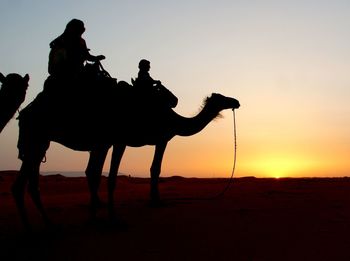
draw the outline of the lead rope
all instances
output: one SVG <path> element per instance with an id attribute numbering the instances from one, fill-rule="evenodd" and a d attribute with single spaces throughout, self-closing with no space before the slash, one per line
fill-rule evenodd
<path id="1" fill-rule="evenodd" d="M 233 126 L 234 146 L 234 150 L 233 163 L 231 175 L 227 184 L 225 188 L 220 192 L 216 195 L 207 199 L 216 199 L 223 196 L 230 187 L 233 181 L 233 179 L 236 167 L 237 151 L 237 139 L 236 126 L 236 122 L 235 111 L 233 108 Z"/>
<path id="2" fill-rule="evenodd" d="M 217 199 L 223 196 L 225 196 L 224 195 L 230 187 L 233 181 L 233 179 L 236 167 L 237 151 L 237 139 L 236 122 L 235 111 L 233 108 L 233 128 L 234 144 L 234 148 L 233 163 L 231 175 L 228 182 L 224 188 L 217 194 L 213 196 L 205 197 L 188 197 L 169 199 L 172 200 L 212 200 Z"/>

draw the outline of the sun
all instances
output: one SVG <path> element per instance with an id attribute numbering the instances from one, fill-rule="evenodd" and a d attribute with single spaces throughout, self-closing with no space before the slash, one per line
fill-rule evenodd
<path id="1" fill-rule="evenodd" d="M 291 177 L 296 175 L 308 168 L 308 164 L 301 158 L 282 156 L 267 156 L 256 161 L 252 164 L 251 168 L 255 173 L 259 173 L 259 176 L 269 177 L 277 179 L 287 177 Z"/>

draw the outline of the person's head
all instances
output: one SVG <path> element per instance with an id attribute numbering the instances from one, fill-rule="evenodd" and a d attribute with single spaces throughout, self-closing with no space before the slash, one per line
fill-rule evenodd
<path id="1" fill-rule="evenodd" d="M 148 60 L 144 59 L 143 59 L 139 62 L 139 66 L 138 66 L 140 70 L 145 71 L 149 71 L 150 69 L 150 62 Z"/>
<path id="2" fill-rule="evenodd" d="M 80 20 L 76 19 L 72 19 L 66 26 L 64 33 L 67 35 L 72 36 L 78 36 L 80 37 L 85 31 L 84 23 Z"/>

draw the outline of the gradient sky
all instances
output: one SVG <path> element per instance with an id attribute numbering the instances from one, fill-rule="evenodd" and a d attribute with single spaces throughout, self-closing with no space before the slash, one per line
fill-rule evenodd
<path id="1" fill-rule="evenodd" d="M 15 72 L 22 74 L 29 73 L 31 78 L 24 108 L 42 89 L 43 83 L 48 75 L 47 68 L 50 41 L 62 33 L 67 22 L 75 17 L 85 22 L 86 31 L 83 35 L 92 54 L 103 54 L 108 58 L 102 63 L 113 77 L 130 82 L 130 78 L 137 75 L 137 64 L 140 59 L 145 58 L 151 61 L 151 76 L 159 80 L 179 97 L 179 103 L 175 110 L 185 116 L 194 116 L 198 111 L 204 98 L 214 92 L 237 98 L 241 103 L 241 108 L 236 111 L 238 148 L 236 176 L 254 175 L 258 177 L 345 176 L 350 174 L 350 47 L 350 2 L 337 0 L 252 1 L 208 0 L 89 1 L 83 0 L 38 1 L 1 0 L 0 5 L 0 71 L 4 74 Z M 233 123 L 231 111 L 225 111 L 222 118 L 212 122 L 203 132 L 191 137 L 175 137 L 169 144 L 164 158 L 162 176 L 179 175 L 190 177 L 230 177 L 233 158 Z M 41 171 L 84 171 L 89 153 L 73 151 L 52 142 L 47 155 L 47 163 L 41 165 Z M 0 170 L 19 169 L 21 163 L 17 158 L 18 123 L 13 119 L 0 135 Z M 127 148 L 119 171 L 133 175 L 147 176 L 154 151 L 153 147 Z M 109 166 L 109 155 L 105 165 L 105 172 Z"/>

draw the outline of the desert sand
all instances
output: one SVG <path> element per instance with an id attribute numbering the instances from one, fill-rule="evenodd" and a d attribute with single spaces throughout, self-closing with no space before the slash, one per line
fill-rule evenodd
<path id="1" fill-rule="evenodd" d="M 44 227 L 36 210 L 28 197 L 26 199 L 33 230 L 31 234 L 24 233 L 10 191 L 10 187 L 16 175 L 16 171 L 2 171 L 0 175 L 0 260 L 104 260 L 245 260 L 249 261 L 264 260 L 350 260 L 350 178 L 271 179 L 235 178 L 229 189 L 222 197 L 212 198 L 227 185 L 228 179 L 204 179 L 173 177 L 162 179 L 160 185 L 161 194 L 166 204 L 160 208 L 149 207 L 148 197 L 149 179 L 119 176 L 116 193 L 116 211 L 121 221 L 116 225 L 109 223 L 106 208 L 99 209 L 97 222 L 90 222 L 88 208 L 89 196 L 85 177 L 69 178 L 60 175 L 44 176 L 40 177 L 40 186 L 43 200 L 49 215 L 57 226 L 56 230 L 48 230 Z M 101 196 L 106 201 L 106 177 L 101 186 Z"/>

